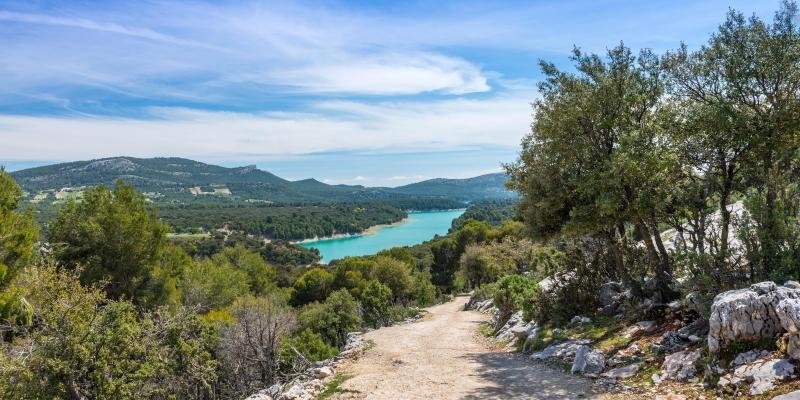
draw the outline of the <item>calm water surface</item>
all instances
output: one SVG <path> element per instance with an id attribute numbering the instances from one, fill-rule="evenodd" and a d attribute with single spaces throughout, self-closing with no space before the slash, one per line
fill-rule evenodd
<path id="1" fill-rule="evenodd" d="M 437 234 L 442 235 L 446 234 L 453 220 L 462 214 L 465 210 L 450 210 L 448 211 L 418 212 L 409 213 L 410 221 L 396 226 L 384 227 L 372 235 L 333 239 L 302 243 L 301 245 L 308 248 L 318 248 L 322 257 L 322 262 L 327 262 L 333 259 L 339 259 L 349 256 L 356 256 L 374 254 L 382 250 L 398 246 L 408 246 L 418 244 L 433 238 Z"/>

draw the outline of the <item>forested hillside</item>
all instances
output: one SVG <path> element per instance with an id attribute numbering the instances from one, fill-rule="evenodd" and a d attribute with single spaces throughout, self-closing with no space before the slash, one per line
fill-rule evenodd
<path id="1" fill-rule="evenodd" d="M 443 199 L 462 202 L 480 199 L 506 198 L 514 195 L 504 187 L 507 177 L 503 174 L 494 174 L 468 179 L 438 179 L 395 188 L 372 188 L 356 185 L 330 185 L 311 179 L 292 182 L 258 169 L 254 166 L 227 168 L 181 158 L 150 158 L 117 157 L 104 159 L 58 164 L 16 171 L 11 174 L 27 194 L 25 199 L 37 203 L 47 203 L 58 202 L 70 197 L 79 196 L 82 188 L 101 184 L 112 187 L 119 178 L 132 185 L 149 199 L 159 204 L 232 203 L 254 203 L 343 202 L 379 200 L 404 202 L 410 205 L 425 205 L 425 199 L 431 202 Z"/>

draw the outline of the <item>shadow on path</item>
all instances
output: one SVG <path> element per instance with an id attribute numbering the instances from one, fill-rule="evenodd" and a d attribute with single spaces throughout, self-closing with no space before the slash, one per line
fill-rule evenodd
<path id="1" fill-rule="evenodd" d="M 464 358 L 481 365 L 474 374 L 477 378 L 490 384 L 475 390 L 462 397 L 469 400 L 488 399 L 568 399 L 589 398 L 593 395 L 591 382 L 585 378 L 574 376 L 545 365 L 535 362 L 520 354 L 500 352 L 474 353 L 465 355 Z"/>

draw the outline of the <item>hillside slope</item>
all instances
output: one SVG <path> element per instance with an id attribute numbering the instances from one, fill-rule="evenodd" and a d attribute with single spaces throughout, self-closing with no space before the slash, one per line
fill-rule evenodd
<path id="1" fill-rule="evenodd" d="M 72 196 L 78 196 L 82 188 L 100 184 L 111 186 L 120 178 L 132 184 L 152 200 L 161 203 L 228 202 L 321 202 L 393 200 L 420 198 L 443 198 L 465 202 L 490 198 L 505 198 L 513 195 L 504 188 L 505 174 L 493 174 L 467 179 L 436 179 L 394 188 L 370 188 L 358 185 L 329 185 L 314 179 L 309 179 L 292 182 L 252 166 L 229 168 L 182 158 L 153 158 L 116 157 L 93 160 L 70 162 L 20 170 L 10 174 L 28 194 L 27 200 L 35 202 L 57 202 Z"/>

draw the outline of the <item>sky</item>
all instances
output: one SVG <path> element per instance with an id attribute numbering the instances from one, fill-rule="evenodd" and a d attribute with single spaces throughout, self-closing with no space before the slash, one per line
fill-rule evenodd
<path id="1" fill-rule="evenodd" d="M 501 170 L 501 165 L 515 160 L 521 139 L 529 132 L 532 116 L 530 103 L 537 98 L 538 60 L 547 60 L 569 71 L 572 46 L 600 54 L 622 41 L 635 50 L 646 48 L 661 52 L 676 48 L 683 42 L 693 49 L 700 46 L 724 19 L 729 8 L 769 19 L 779 5 L 778 1 L 657 0 L 505 1 L 320 1 L 316 2 L 252 1 L 0 1 L 0 164 L 11 170 L 59 162 L 118 156 L 148 157 L 177 156 L 227 166 L 255 165 L 290 180 L 313 178 L 329 183 L 395 186 L 435 177 L 463 178 Z"/>

